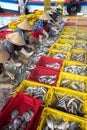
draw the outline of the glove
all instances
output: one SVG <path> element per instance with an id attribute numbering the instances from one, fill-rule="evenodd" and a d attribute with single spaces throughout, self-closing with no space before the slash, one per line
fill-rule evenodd
<path id="1" fill-rule="evenodd" d="M 43 29 L 43 33 L 46 37 L 47 39 L 49 37 L 48 33 L 44 30 Z"/>
<path id="2" fill-rule="evenodd" d="M 27 58 L 28 58 L 32 55 L 33 55 L 34 52 L 33 51 L 29 52 L 27 52 L 23 47 L 22 50 L 20 52 Z"/>
<path id="3" fill-rule="evenodd" d="M 56 28 L 52 27 L 51 30 L 55 31 L 57 35 L 58 33 L 59 35 L 59 32 Z"/>
<path id="4" fill-rule="evenodd" d="M 42 35 L 39 35 L 39 42 L 42 43 Z"/>

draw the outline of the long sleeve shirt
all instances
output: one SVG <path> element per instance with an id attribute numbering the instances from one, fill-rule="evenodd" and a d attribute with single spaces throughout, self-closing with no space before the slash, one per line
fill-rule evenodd
<path id="1" fill-rule="evenodd" d="M 42 32 L 44 29 L 44 25 L 43 20 L 38 20 L 35 24 L 33 28 L 32 32 L 34 32 L 38 29 L 40 29 Z"/>
<path id="2" fill-rule="evenodd" d="M 2 44 L 3 49 L 9 53 L 10 55 L 14 55 L 15 54 L 14 45 L 5 39 L 6 40 L 3 40 L 1 44 Z"/>
<path id="3" fill-rule="evenodd" d="M 22 37 L 25 41 L 26 43 L 29 39 L 29 37 L 26 31 L 19 28 L 17 28 L 13 31 L 15 32 L 19 32 Z"/>

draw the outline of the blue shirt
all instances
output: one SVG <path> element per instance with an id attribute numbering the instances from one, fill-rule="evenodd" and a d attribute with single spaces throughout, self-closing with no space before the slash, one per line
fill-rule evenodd
<path id="1" fill-rule="evenodd" d="M 14 45 L 5 39 L 6 40 L 3 40 L 1 44 L 2 44 L 4 50 L 6 51 L 11 55 L 13 55 L 15 53 L 14 46 Z"/>
<path id="2" fill-rule="evenodd" d="M 52 27 L 52 23 L 47 23 L 47 25 L 50 29 Z"/>
<path id="3" fill-rule="evenodd" d="M 38 29 L 40 29 L 42 32 L 44 29 L 44 27 L 43 20 L 38 20 L 35 24 L 32 31 L 34 32 Z"/>
<path id="4" fill-rule="evenodd" d="M 29 40 L 29 37 L 26 31 L 19 28 L 17 28 L 13 31 L 15 32 L 19 32 L 22 37 L 25 41 Z"/>

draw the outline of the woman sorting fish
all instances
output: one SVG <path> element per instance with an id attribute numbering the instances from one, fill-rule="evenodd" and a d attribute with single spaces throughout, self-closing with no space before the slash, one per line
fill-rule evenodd
<path id="1" fill-rule="evenodd" d="M 1 48 L 7 52 L 9 53 L 10 57 L 9 59 L 12 59 L 10 58 L 14 59 L 18 58 L 17 51 L 20 51 L 25 44 L 25 41 L 24 40 L 21 36 L 19 32 L 14 32 L 6 35 L 6 39 L 1 42 L 0 47 Z"/>
<path id="2" fill-rule="evenodd" d="M 40 16 L 39 20 L 36 22 L 33 28 L 31 37 L 29 38 L 30 42 L 35 44 L 42 43 L 43 36 L 47 37 L 46 38 L 46 40 L 49 36 L 49 29 L 53 30 L 54 31 L 58 31 L 56 30 L 52 27 L 52 23 L 50 22 L 51 18 L 47 13 L 45 13 L 41 16 Z"/>
<path id="3" fill-rule="evenodd" d="M 19 24 L 18 23 L 18 27 L 13 31 L 15 32 L 19 32 L 23 39 L 25 40 L 26 44 L 29 44 L 29 34 L 28 33 L 32 31 L 32 26 L 28 24 L 30 23 L 26 20 L 28 19 L 26 19 L 23 21 Z"/>
<path id="4" fill-rule="evenodd" d="M 23 21 L 19 24 L 18 23 L 18 27 L 13 31 L 15 32 L 19 32 L 22 37 L 24 40 L 26 44 L 24 46 L 21 51 L 24 55 L 28 55 L 26 56 L 28 57 L 32 55 L 35 48 L 34 47 L 34 46 L 29 43 L 29 34 L 27 33 L 31 32 L 33 27 L 30 25 L 27 19 L 26 19 Z M 29 52 L 28 53 L 28 51 L 29 51 Z"/>

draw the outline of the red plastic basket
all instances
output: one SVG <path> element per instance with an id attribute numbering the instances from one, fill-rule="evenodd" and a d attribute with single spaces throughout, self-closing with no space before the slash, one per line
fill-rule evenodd
<path id="1" fill-rule="evenodd" d="M 75 23 L 71 23 L 67 22 L 67 24 L 66 22 L 64 26 L 76 26 L 76 24 Z"/>
<path id="2" fill-rule="evenodd" d="M 56 79 L 53 85 L 51 86 L 56 86 L 56 85 L 59 75 L 60 72 L 50 69 L 44 68 L 37 66 L 32 72 L 28 78 L 28 80 L 31 80 L 36 82 L 43 83 L 38 81 L 39 76 L 48 75 L 56 75 Z M 49 83 L 48 85 L 50 85 Z"/>
<path id="3" fill-rule="evenodd" d="M 48 68 L 49 67 L 46 67 L 46 64 L 51 64 L 56 63 L 60 64 L 60 67 L 57 69 L 53 68 L 49 68 L 51 69 L 55 70 L 60 71 L 61 68 L 63 63 L 63 60 L 59 59 L 51 58 L 46 56 L 42 56 L 37 63 L 36 66 L 40 66 L 44 67 Z"/>
<path id="4" fill-rule="evenodd" d="M 25 94 L 21 92 L 19 92 L 16 97 L 12 98 L 12 101 L 10 98 L 10 102 L 7 103 L 2 111 L 2 113 L 0 117 L 0 130 L 1 130 L 2 127 L 6 125 L 10 122 L 11 116 L 10 117 L 11 112 L 15 109 L 18 109 L 19 111 L 20 116 L 24 114 L 23 113 L 29 110 L 31 110 L 35 113 L 34 114 L 31 120 L 28 124 L 26 128 L 26 130 L 28 130 L 32 129 L 32 128 L 34 124 L 34 122 L 37 116 L 38 110 L 39 112 L 41 102 L 40 101 Z"/>
<path id="5" fill-rule="evenodd" d="M 39 121 L 40 118 L 44 108 L 42 105 L 39 110 L 37 115 L 38 115 L 35 121 L 34 128 L 33 126 L 32 130 L 37 130 L 38 125 Z"/>
<path id="6" fill-rule="evenodd" d="M 10 30 L 3 30 L 1 31 L 0 32 L 0 37 L 1 39 L 5 39 L 7 34 L 12 33 L 12 31 Z"/>

